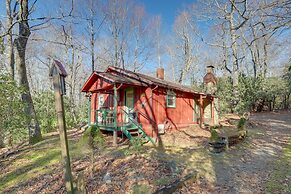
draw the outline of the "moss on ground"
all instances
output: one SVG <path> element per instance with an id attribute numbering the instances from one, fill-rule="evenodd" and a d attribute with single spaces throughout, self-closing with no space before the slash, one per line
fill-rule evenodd
<path id="1" fill-rule="evenodd" d="M 15 155 L 15 159 L 13 158 L 7 160 L 3 162 L 3 166 L 5 166 L 5 169 L 2 169 L 2 173 L 0 175 L 0 193 L 1 193 L 11 186 L 15 186 L 21 183 L 26 182 L 35 177 L 46 174 L 46 173 L 50 173 L 55 169 L 54 166 L 60 164 L 61 160 L 61 153 L 59 137 L 58 135 L 55 136 L 45 137 L 43 141 L 39 142 Z M 77 159 L 86 155 L 90 150 L 78 147 L 77 141 L 69 137 L 69 145 L 71 160 Z"/>
<path id="2" fill-rule="evenodd" d="M 272 193 L 291 193 L 291 139 L 289 139 L 288 145 L 283 151 L 283 156 L 278 160 L 276 162 L 274 166 L 274 170 L 266 184 L 266 188 L 267 192 Z"/>

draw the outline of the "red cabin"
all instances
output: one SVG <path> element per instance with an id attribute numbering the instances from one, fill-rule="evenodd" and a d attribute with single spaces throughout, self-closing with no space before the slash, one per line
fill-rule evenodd
<path id="1" fill-rule="evenodd" d="M 130 138 L 133 136 L 130 132 L 131 129 L 138 128 L 140 132 L 152 139 L 157 140 L 157 136 L 167 130 L 173 130 L 199 124 L 202 126 L 205 124 L 213 125 L 215 121 L 215 113 L 214 108 L 215 96 L 195 91 L 192 88 L 164 80 L 164 70 L 160 68 L 157 72 L 157 78 L 146 75 L 126 70 L 111 66 L 109 66 L 105 72 L 93 72 L 84 85 L 81 92 L 87 92 L 90 102 L 89 125 L 94 124 L 100 127 L 101 130 L 113 131 L 115 144 L 116 142 L 116 136 L 119 131 Z M 204 111 L 207 107 L 211 111 L 208 116 L 204 116 Z"/>

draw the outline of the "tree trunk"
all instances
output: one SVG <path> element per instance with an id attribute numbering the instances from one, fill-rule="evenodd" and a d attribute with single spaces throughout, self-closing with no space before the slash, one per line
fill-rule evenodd
<path id="1" fill-rule="evenodd" d="M 266 77 L 268 65 L 267 63 L 268 53 L 267 47 L 268 43 L 267 39 L 264 37 L 264 41 L 263 50 L 264 54 L 263 61 L 263 71 L 262 69 L 263 73 L 262 74 L 264 78 Z"/>
<path id="2" fill-rule="evenodd" d="M 232 3 L 229 21 L 230 29 L 231 42 L 232 60 L 232 78 L 233 96 L 233 101 L 232 103 L 234 110 L 237 105 L 239 100 L 238 86 L 239 80 L 239 66 L 238 62 L 237 45 L 237 37 L 235 29 L 234 18 L 234 6 Z"/>
<path id="3" fill-rule="evenodd" d="M 25 60 L 26 48 L 28 39 L 30 35 L 30 28 L 28 22 L 28 0 L 19 1 L 19 10 L 18 14 L 19 26 L 18 36 L 15 40 L 15 57 L 16 67 L 19 79 L 18 82 L 21 87 L 25 90 L 21 93 L 22 100 L 25 104 L 25 112 L 27 116 L 27 125 L 29 132 L 29 143 L 35 143 L 41 140 L 42 136 L 41 137 L 41 132 L 35 111 L 31 95 L 28 81 L 27 76 Z"/>
<path id="4" fill-rule="evenodd" d="M 276 109 L 275 108 L 276 100 L 276 96 L 273 96 L 273 100 L 272 98 L 273 103 L 272 110 Z"/>
<path id="5" fill-rule="evenodd" d="M 290 94 L 289 92 L 286 98 L 286 109 L 288 109 L 290 105 L 289 102 L 290 102 L 289 98 L 290 100 Z"/>
<path id="6" fill-rule="evenodd" d="M 272 111 L 272 101 L 269 101 L 269 111 Z"/>
<path id="7" fill-rule="evenodd" d="M 91 10 L 91 15 L 92 13 L 90 21 L 91 38 L 90 43 L 91 41 L 91 64 L 92 72 L 94 72 L 95 68 L 95 54 L 94 50 L 95 44 L 95 38 L 94 27 L 93 14 L 92 7 Z"/>
<path id="8" fill-rule="evenodd" d="M 4 140 L 4 135 L 2 134 L 3 132 L 0 134 L 0 148 L 4 148 L 5 147 Z"/>
<path id="9" fill-rule="evenodd" d="M 139 48 L 139 35 L 136 35 L 136 43 L 134 53 L 134 59 L 133 66 L 133 70 L 135 73 L 138 69 L 138 62 Z"/>
<path id="10" fill-rule="evenodd" d="M 118 40 L 117 29 L 114 29 L 114 66 L 117 67 L 118 67 Z"/>
<path id="11" fill-rule="evenodd" d="M 75 99 L 75 94 L 76 78 L 76 73 L 75 69 L 76 71 L 75 56 L 75 48 L 76 47 L 72 46 L 72 52 L 71 59 L 72 57 L 71 74 L 70 79 L 71 83 L 70 94 L 70 100 L 71 102 L 70 107 L 72 114 L 74 123 L 77 123 L 77 117 L 75 109 L 76 108 Z M 71 35 L 71 43 L 73 38 Z"/>
<path id="12" fill-rule="evenodd" d="M 7 39 L 7 47 L 8 63 L 8 67 L 9 73 L 11 76 L 13 80 L 15 76 L 15 71 L 14 62 L 15 64 L 14 57 L 13 45 L 12 30 L 12 26 L 13 20 L 11 10 L 11 0 L 6 0 L 6 7 L 7 25 L 8 32 Z"/>
<path id="13" fill-rule="evenodd" d="M 183 39 L 184 43 L 183 47 L 184 55 L 184 64 L 185 66 L 181 68 L 181 70 L 179 78 L 178 83 L 182 84 L 182 83 L 185 78 L 186 73 L 190 70 L 191 64 L 191 48 L 190 44 L 189 34 L 188 34 L 184 32 L 183 33 Z"/>

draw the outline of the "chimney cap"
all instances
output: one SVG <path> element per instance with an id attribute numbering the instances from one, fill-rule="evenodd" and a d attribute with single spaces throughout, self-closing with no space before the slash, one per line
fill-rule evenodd
<path id="1" fill-rule="evenodd" d="M 212 65 L 208 65 L 207 68 L 214 68 L 214 66 Z"/>

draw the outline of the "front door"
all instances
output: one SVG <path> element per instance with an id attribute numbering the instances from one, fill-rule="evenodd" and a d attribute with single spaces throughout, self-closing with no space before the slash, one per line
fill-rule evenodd
<path id="1" fill-rule="evenodd" d="M 124 106 L 125 104 L 124 108 L 126 113 L 124 116 L 124 122 L 127 123 L 129 122 L 129 118 L 127 117 L 130 117 L 134 119 L 135 115 L 134 114 L 134 92 L 133 88 L 128 88 L 125 90 L 124 99 Z"/>
<path id="2" fill-rule="evenodd" d="M 199 104 L 198 106 L 195 100 L 196 99 L 193 99 L 193 121 L 198 123 L 200 119 L 200 109 Z"/>

